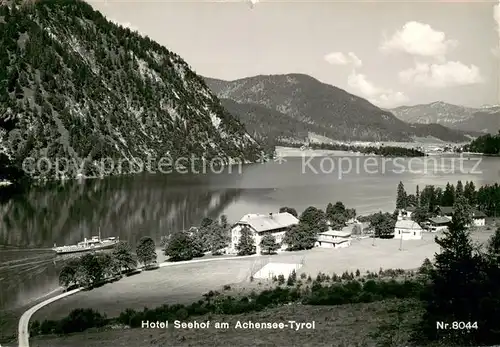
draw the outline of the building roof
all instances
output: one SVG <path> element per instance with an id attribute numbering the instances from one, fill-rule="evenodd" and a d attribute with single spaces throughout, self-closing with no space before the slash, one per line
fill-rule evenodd
<path id="1" fill-rule="evenodd" d="M 287 212 L 281 213 L 270 213 L 269 215 L 259 214 L 248 214 L 242 217 L 240 221 L 235 224 L 247 225 L 254 229 L 257 232 L 262 232 L 274 230 L 287 227 L 298 224 L 299 220 L 291 214 Z"/>
<path id="2" fill-rule="evenodd" d="M 451 220 L 451 219 L 447 217 L 441 216 L 436 216 L 438 217 L 429 218 L 429 221 L 435 224 L 446 224 L 452 221 Z"/>
<path id="3" fill-rule="evenodd" d="M 454 212 L 454 208 L 451 206 L 439 206 L 438 208 L 441 212 L 442 213 L 446 215 L 452 215 Z M 474 209 L 472 210 L 473 218 L 485 218 L 486 216 L 484 213 L 476 209 Z"/>
<path id="4" fill-rule="evenodd" d="M 486 216 L 487 215 L 482 212 L 477 210 L 474 210 L 473 215 L 474 218 L 485 218 Z"/>
<path id="5" fill-rule="evenodd" d="M 396 223 L 395 228 L 402 229 L 421 230 L 422 230 L 421 226 L 419 224 L 412 220 L 398 220 Z"/>
<path id="6" fill-rule="evenodd" d="M 325 232 L 318 234 L 321 235 L 327 236 L 342 237 L 348 237 L 352 235 L 353 226 L 351 225 L 350 225 L 343 228 L 341 229 L 343 230 L 334 230 L 330 228 L 330 229 Z"/>
<path id="7" fill-rule="evenodd" d="M 450 215 L 453 214 L 454 210 L 452 206 L 439 206 L 438 208 L 441 212 L 442 213 L 446 215 Z"/>

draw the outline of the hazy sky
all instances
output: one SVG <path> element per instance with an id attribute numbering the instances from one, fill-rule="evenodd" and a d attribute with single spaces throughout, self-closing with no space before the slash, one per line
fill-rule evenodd
<path id="1" fill-rule="evenodd" d="M 128 0 L 89 0 L 92 5 L 110 19 L 136 30 L 162 44 L 185 59 L 198 74 L 228 80 L 263 74 L 304 73 L 363 97 L 381 107 L 389 107 L 441 101 L 471 106 L 500 103 L 500 48 L 500 30 L 494 18 L 494 7 L 498 2 L 483 2 L 454 3 L 449 1 L 433 2 L 367 2 L 271 1 L 261 0 L 252 9 L 248 2 L 171 1 L 163 0 L 142 2 Z M 500 8 L 496 18 L 500 24 Z"/>

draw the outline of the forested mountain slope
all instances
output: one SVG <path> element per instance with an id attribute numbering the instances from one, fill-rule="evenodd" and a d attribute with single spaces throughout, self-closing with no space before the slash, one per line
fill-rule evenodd
<path id="1" fill-rule="evenodd" d="M 288 132 L 294 129 L 313 132 L 335 140 L 396 141 L 411 141 L 416 137 L 423 137 L 432 136 L 448 142 L 463 142 L 469 139 L 465 134 L 459 131 L 451 130 L 439 125 L 426 126 L 413 126 L 397 118 L 390 112 L 379 108 L 368 101 L 334 86 L 323 83 L 310 76 L 302 74 L 287 74 L 285 75 L 261 75 L 230 81 L 226 81 L 210 78 L 205 78 L 208 85 L 220 98 L 231 100 L 236 103 L 223 102 L 230 107 L 232 113 L 239 116 L 240 120 L 248 124 L 252 123 L 252 119 L 261 119 L 266 122 L 262 129 L 276 129 L 283 121 L 284 117 L 288 118 L 290 123 L 286 127 Z M 301 137 L 296 132 L 296 138 Z"/>
<path id="2" fill-rule="evenodd" d="M 5 152 L 18 167 L 25 158 L 63 158 L 80 165 L 69 165 L 68 176 L 75 176 L 83 161 L 86 175 L 100 174 L 99 163 L 104 157 L 127 162 L 149 158 L 192 156 L 211 158 L 239 158 L 252 161 L 261 148 L 246 132 L 243 125 L 223 108 L 217 98 L 181 57 L 149 39 L 111 22 L 85 2 L 74 0 L 44 0 L 0 6 L 0 151 Z M 52 170 L 41 175 L 53 178 L 55 174 Z M 127 165 L 122 165 L 122 172 L 133 170 Z"/>

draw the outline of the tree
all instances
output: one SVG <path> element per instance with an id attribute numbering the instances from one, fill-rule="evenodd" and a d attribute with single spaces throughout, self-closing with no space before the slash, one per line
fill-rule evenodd
<path id="1" fill-rule="evenodd" d="M 328 229 L 326 222 L 326 217 L 324 212 L 320 209 L 310 206 L 302 213 L 299 219 L 300 223 L 304 224 L 311 228 L 316 234 L 324 232 Z"/>
<path id="2" fill-rule="evenodd" d="M 125 269 L 125 271 L 129 271 L 137 267 L 137 261 L 132 252 L 132 249 L 128 242 L 122 241 L 115 245 L 113 250 L 112 255 L 116 262 L 120 270 Z"/>
<path id="3" fill-rule="evenodd" d="M 430 218 L 431 214 L 428 212 L 427 208 L 419 206 L 415 210 L 412 214 L 411 216 L 412 220 L 420 224 L 426 221 Z"/>
<path id="4" fill-rule="evenodd" d="M 477 321 L 477 299 L 477 282 L 481 273 L 480 268 L 481 259 L 474 254 L 474 248 L 467 227 L 472 221 L 471 209 L 464 197 L 460 195 L 454 205 L 454 214 L 448 230 L 444 232 L 442 237 L 436 237 L 436 242 L 441 248 L 441 252 L 435 255 L 434 268 L 430 273 L 431 284 L 425 293 L 426 305 L 422 325 L 425 336 L 431 340 L 441 339 L 445 338 L 448 341 L 458 343 L 464 336 L 463 332 L 436 329 L 436 321 L 455 321 L 472 322 Z"/>
<path id="5" fill-rule="evenodd" d="M 203 252 L 207 252 L 210 251 L 210 238 L 213 226 L 217 223 L 217 222 L 209 218 L 204 218 L 202 221 L 198 230 L 198 237 L 200 241 L 202 246 Z"/>
<path id="6" fill-rule="evenodd" d="M 206 242 L 207 238 L 205 234 L 202 232 L 201 228 L 191 228 L 188 233 L 190 237 L 192 243 L 193 257 L 195 258 L 204 256 L 208 248 L 207 247 Z"/>
<path id="7" fill-rule="evenodd" d="M 452 185 L 448 182 L 447 184 L 440 203 L 443 206 L 453 206 L 453 205 L 455 201 L 455 189 L 453 185 Z"/>
<path id="8" fill-rule="evenodd" d="M 337 230 L 341 229 L 346 226 L 348 220 L 355 217 L 356 213 L 354 209 L 346 209 L 343 203 L 339 201 L 333 205 L 329 203 L 326 209 L 326 219 L 332 224 L 330 224 L 332 228 Z"/>
<path id="9" fill-rule="evenodd" d="M 266 236 L 265 234 L 261 240 L 260 245 L 263 253 L 271 254 L 278 250 L 280 246 L 276 241 L 275 237 L 271 234 L 267 234 Z"/>
<path id="10" fill-rule="evenodd" d="M 228 219 L 226 215 L 221 215 L 220 218 L 220 224 L 223 229 L 225 229 L 229 228 L 229 226 Z"/>
<path id="11" fill-rule="evenodd" d="M 213 255 L 220 255 L 230 242 L 230 233 L 229 226 L 227 222 L 227 218 L 224 217 L 223 219 L 222 216 L 220 222 L 215 222 L 207 227 L 209 248 Z"/>
<path id="12" fill-rule="evenodd" d="M 317 238 L 316 234 L 315 229 L 307 224 L 301 223 L 292 227 L 286 231 L 283 241 L 286 244 L 289 251 L 295 251 L 309 249 L 313 248 Z"/>
<path id="13" fill-rule="evenodd" d="M 345 214 L 348 220 L 355 219 L 356 217 L 356 209 L 352 208 L 348 208 L 350 209 L 346 209 Z"/>
<path id="14" fill-rule="evenodd" d="M 282 207 L 279 209 L 279 213 L 282 213 L 287 212 L 293 215 L 293 216 L 298 217 L 297 211 L 293 208 L 287 207 Z"/>
<path id="15" fill-rule="evenodd" d="M 432 212 L 436 210 L 435 209 L 436 205 L 441 204 L 441 200 L 438 196 L 438 191 L 434 186 L 430 185 L 427 185 L 422 191 L 420 195 L 420 205 L 427 208 L 428 212 Z"/>
<path id="16" fill-rule="evenodd" d="M 495 232 L 491 237 L 487 245 L 487 253 L 491 260 L 496 263 L 500 265 L 500 227 L 498 227 Z"/>
<path id="17" fill-rule="evenodd" d="M 471 180 L 470 182 L 466 182 L 464 189 L 464 196 L 468 201 L 471 206 L 475 206 L 477 204 L 476 197 L 476 189 L 474 184 Z"/>
<path id="18" fill-rule="evenodd" d="M 200 228 L 203 228 L 208 226 L 212 224 L 213 222 L 213 220 L 211 218 L 205 217 L 202 221 L 200 225 Z"/>
<path id="19" fill-rule="evenodd" d="M 417 272 L 419 276 L 422 281 L 426 281 L 429 280 L 433 270 L 434 270 L 434 267 L 431 261 L 427 258 L 425 258 L 424 261 L 420 267 Z"/>
<path id="20" fill-rule="evenodd" d="M 400 181 L 397 188 L 396 207 L 398 209 L 403 209 L 407 207 L 407 195 L 404 186 L 404 184 Z"/>
<path id="21" fill-rule="evenodd" d="M 190 237 L 189 233 L 185 231 L 177 231 L 173 233 L 168 241 L 164 250 L 164 254 L 169 257 L 169 261 L 180 261 L 191 260 L 193 257 L 194 250 L 192 237 Z"/>
<path id="22" fill-rule="evenodd" d="M 76 272 L 76 277 L 79 284 L 85 287 L 91 286 L 104 280 L 105 274 L 105 269 L 102 262 L 101 263 L 95 253 L 89 253 L 84 255 L 80 258 L 79 265 Z"/>
<path id="23" fill-rule="evenodd" d="M 251 255 L 256 253 L 255 241 L 252 232 L 249 228 L 245 226 L 241 229 L 240 234 L 240 238 L 239 242 L 236 246 L 237 252 L 238 250 L 238 255 L 242 256 L 247 255 Z"/>
<path id="24" fill-rule="evenodd" d="M 394 236 L 394 230 L 396 221 L 394 218 L 394 216 L 389 213 L 384 213 L 380 212 L 373 215 L 370 223 L 374 230 L 375 236 L 381 238 L 389 238 Z"/>
<path id="25" fill-rule="evenodd" d="M 155 243 L 151 237 L 145 236 L 140 239 L 137 245 L 136 250 L 137 257 L 139 261 L 143 263 L 146 267 L 155 262 L 157 258 L 156 249 Z"/>
<path id="26" fill-rule="evenodd" d="M 415 193 L 416 199 L 416 205 L 417 207 L 420 206 L 420 192 L 419 185 L 417 185 L 416 188 L 416 195 Z"/>
<path id="27" fill-rule="evenodd" d="M 67 287 L 78 284 L 77 272 L 79 265 L 79 259 L 69 261 L 62 269 L 59 275 L 59 282 L 60 286 Z"/>
<path id="28" fill-rule="evenodd" d="M 457 183 L 455 191 L 455 198 L 459 198 L 458 197 L 463 195 L 464 193 L 464 187 L 461 181 L 459 180 Z"/>
<path id="29" fill-rule="evenodd" d="M 406 199 L 407 207 L 413 206 L 417 206 L 417 200 L 416 196 L 412 194 L 408 194 Z"/>
<path id="30" fill-rule="evenodd" d="M 101 268 L 102 268 L 103 272 L 104 278 L 110 278 L 115 276 L 121 272 L 121 268 L 118 262 L 108 253 L 97 253 L 96 256 Z"/>

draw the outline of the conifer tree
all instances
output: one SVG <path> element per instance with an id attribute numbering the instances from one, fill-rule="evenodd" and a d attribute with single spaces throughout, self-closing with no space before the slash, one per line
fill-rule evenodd
<path id="1" fill-rule="evenodd" d="M 444 340 L 450 342 L 463 342 L 463 331 L 457 330 L 436 329 L 436 322 L 451 322 L 455 321 L 472 322 L 477 320 L 477 309 L 473 306 L 478 304 L 477 297 L 479 289 L 477 283 L 481 261 L 474 251 L 474 247 L 467 227 L 472 221 L 472 211 L 465 198 L 461 196 L 457 200 L 454 206 L 454 212 L 451 224 L 441 237 L 436 237 L 436 242 L 441 248 L 441 252 L 436 254 L 433 267 L 429 272 L 431 284 L 424 295 L 426 302 L 426 309 L 422 323 L 423 334 L 430 340 Z"/>
<path id="2" fill-rule="evenodd" d="M 400 181 L 397 188 L 396 208 L 399 209 L 403 209 L 407 207 L 407 195 L 404 186 L 404 184 Z"/>
<path id="3" fill-rule="evenodd" d="M 253 237 L 252 232 L 248 227 L 243 227 L 240 233 L 240 238 L 239 242 L 236 246 L 237 252 L 238 250 L 238 255 L 242 256 L 247 255 L 251 255 L 256 253 L 255 241 Z"/>

